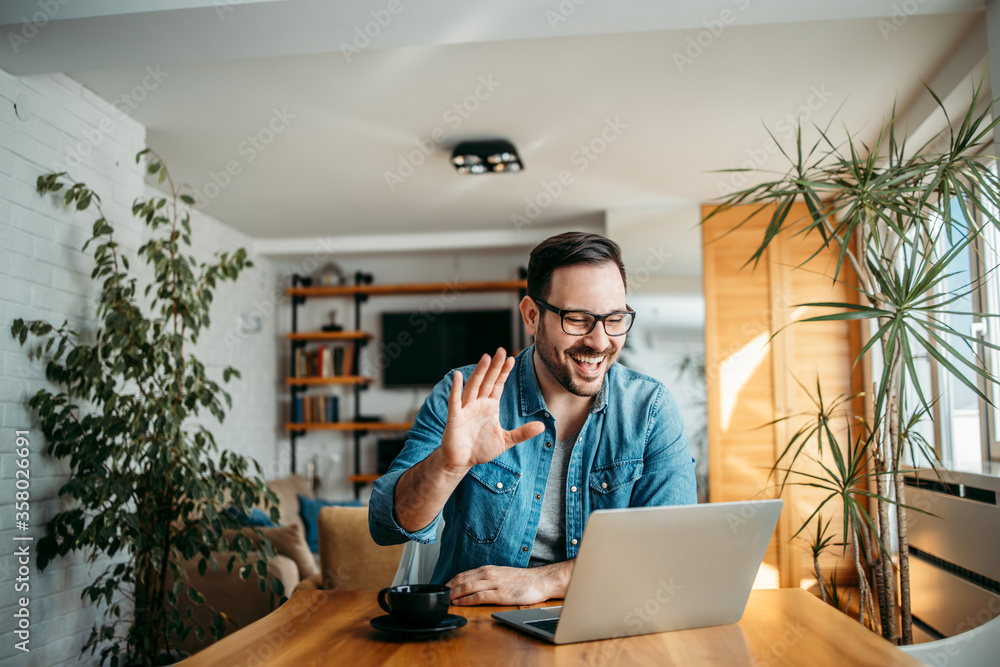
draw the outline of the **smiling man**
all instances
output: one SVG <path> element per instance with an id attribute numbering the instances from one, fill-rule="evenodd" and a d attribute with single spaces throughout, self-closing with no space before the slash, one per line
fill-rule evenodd
<path id="1" fill-rule="evenodd" d="M 378 544 L 434 541 L 441 518 L 445 524 L 433 582 L 451 585 L 453 604 L 530 604 L 564 596 L 588 515 L 596 509 L 696 503 L 694 467 L 677 405 L 664 384 L 615 363 L 636 315 L 626 304 L 626 277 L 618 245 L 599 235 L 573 232 L 551 237 L 532 250 L 528 270 L 528 293 L 519 305 L 524 324 L 535 343 L 512 359 L 502 349 L 475 365 L 456 370 L 436 386 L 420 410 L 405 447 L 386 474 L 375 482 L 369 512 L 370 533 Z"/>

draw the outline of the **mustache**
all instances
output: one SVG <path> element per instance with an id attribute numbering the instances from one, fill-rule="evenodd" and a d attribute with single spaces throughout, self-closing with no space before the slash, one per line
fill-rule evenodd
<path id="1" fill-rule="evenodd" d="M 615 350 L 613 346 L 609 346 L 603 350 L 598 350 L 587 345 L 579 345 L 570 348 L 565 351 L 566 354 L 573 354 L 581 356 L 587 356 L 591 357 L 604 356 L 609 357 L 613 355 Z"/>

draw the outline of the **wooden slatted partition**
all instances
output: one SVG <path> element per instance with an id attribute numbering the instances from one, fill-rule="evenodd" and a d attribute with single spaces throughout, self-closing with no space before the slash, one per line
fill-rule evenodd
<path id="1" fill-rule="evenodd" d="M 778 487 L 768 473 L 805 418 L 795 416 L 812 408 L 811 394 L 820 378 L 824 400 L 852 392 L 853 364 L 858 351 L 857 326 L 841 322 L 789 324 L 794 321 L 832 311 L 806 308 L 798 304 L 823 301 L 854 301 L 853 290 L 830 280 L 836 257 L 821 254 L 801 268 L 796 268 L 815 253 L 819 239 L 788 235 L 773 242 L 756 268 L 746 263 L 761 241 L 770 213 L 766 208 L 737 230 L 737 225 L 753 211 L 750 207 L 723 212 L 703 225 L 704 286 L 706 302 L 706 368 L 708 397 L 710 501 L 717 502 L 778 496 Z M 802 486 L 786 486 L 782 496 L 786 505 L 764 564 L 758 585 L 799 586 L 803 579 L 814 579 L 812 560 L 804 538 L 789 542 L 804 519 L 808 517 L 827 493 Z M 824 575 L 837 570 L 839 583 L 851 583 L 854 569 L 851 560 L 834 550 L 820 561 Z M 843 518 L 833 507 L 822 514 L 839 533 Z M 820 466 L 801 460 L 796 467 L 816 473 Z"/>

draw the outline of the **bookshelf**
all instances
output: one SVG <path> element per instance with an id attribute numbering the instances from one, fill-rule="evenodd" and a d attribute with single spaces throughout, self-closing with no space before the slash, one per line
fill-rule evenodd
<path id="1" fill-rule="evenodd" d="M 372 433 L 404 433 L 412 427 L 412 423 L 382 421 L 379 416 L 364 415 L 361 410 L 363 392 L 374 382 L 373 378 L 355 374 L 364 348 L 376 338 L 372 333 L 361 330 L 361 309 L 370 297 L 432 294 L 450 290 L 467 293 L 514 291 L 523 296 L 526 292 L 525 272 L 522 268 L 520 280 L 456 282 L 434 282 L 403 284 L 373 284 L 373 275 L 359 272 L 354 275 L 354 285 L 326 286 L 311 286 L 303 276 L 294 275 L 286 294 L 291 297 L 291 331 L 285 335 L 291 351 L 289 374 L 285 381 L 291 396 L 291 413 L 285 425 L 291 443 L 291 471 L 296 472 L 297 441 L 311 432 L 316 434 L 341 432 L 352 434 L 354 449 L 354 472 L 348 476 L 357 498 L 364 486 L 373 482 L 379 475 L 361 473 L 360 464 L 362 439 Z M 299 331 L 299 309 L 306 307 L 309 300 L 330 298 L 351 299 L 354 306 L 354 329 L 335 331 Z M 310 390 L 326 386 L 340 386 L 353 391 L 353 416 L 341 415 L 338 404 L 334 420 L 327 409 L 297 410 L 296 405 L 304 406 L 310 398 Z M 324 348 L 343 351 L 332 365 L 310 358 Z M 320 401 L 330 400 L 324 397 Z"/>

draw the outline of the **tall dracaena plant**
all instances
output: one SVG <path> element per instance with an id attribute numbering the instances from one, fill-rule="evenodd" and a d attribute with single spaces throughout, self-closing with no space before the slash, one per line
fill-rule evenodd
<path id="1" fill-rule="evenodd" d="M 233 514 L 218 511 L 224 501 L 245 512 L 266 497 L 265 505 L 277 500 L 262 482 L 259 464 L 229 452 L 219 452 L 210 429 L 195 420 L 204 409 L 221 421 L 231 399 L 189 349 L 210 324 L 209 312 L 216 286 L 223 281 L 234 281 L 250 263 L 243 248 L 200 263 L 188 253 L 192 231 L 186 206 L 194 201 L 176 187 L 159 157 L 151 153 L 146 170 L 170 186 L 168 196 L 136 201 L 131 212 L 149 228 L 150 238 L 138 249 L 148 280 L 143 294 L 95 192 L 62 173 L 39 176 L 37 186 L 39 194 L 57 193 L 63 204 L 82 211 L 94 207 L 100 213 L 84 249 L 93 244 L 93 280 L 100 281 L 100 296 L 96 309 L 97 330 L 86 334 L 42 321 L 14 321 L 11 332 L 24 346 L 30 334 L 40 339 L 34 354 L 47 359 L 46 378 L 62 391 L 39 390 L 30 400 L 48 442 L 47 453 L 68 463 L 71 476 L 59 492 L 70 506 L 52 519 L 38 549 L 38 565 L 43 569 L 55 558 L 80 550 L 92 563 L 105 556 L 111 562 L 83 592 L 83 596 L 105 607 L 103 623 L 94 628 L 84 648 L 114 667 L 128 660 L 157 665 L 160 653 L 192 632 L 191 605 L 205 603 L 203 595 L 186 581 L 182 562 L 197 559 L 202 574 L 221 552 L 230 571 L 238 562 L 244 579 L 256 571 L 262 589 L 268 579 L 267 560 L 274 552 L 266 540 L 257 547 L 242 533 L 224 535 L 224 530 L 239 528 Z M 216 613 L 213 630 L 218 638 L 227 630 L 226 617 Z M 222 373 L 224 383 L 239 372 L 228 366 Z M 280 581 L 271 578 L 272 592 L 282 594 Z M 255 551 L 262 557 L 254 564 L 247 559 Z M 200 639 L 206 630 L 193 627 Z"/>
<path id="2" fill-rule="evenodd" d="M 976 246 L 988 226 L 997 224 L 996 210 L 1000 209 L 1000 183 L 989 159 L 980 154 L 998 122 L 990 118 L 990 104 L 980 106 L 981 84 L 975 91 L 963 119 L 913 151 L 897 135 L 894 116 L 881 130 L 877 142 L 870 146 L 850 138 L 836 145 L 824 129 L 817 128 L 819 140 L 804 148 L 800 126 L 793 151 L 783 151 L 791 166 L 785 174 L 725 197 L 716 211 L 749 204 L 755 214 L 773 204 L 768 226 L 747 263 L 757 264 L 773 241 L 783 234 L 813 234 L 823 241 L 817 255 L 827 250 L 837 256 L 833 278 L 840 281 L 847 263 L 856 276 L 857 303 L 830 302 L 803 304 L 836 311 L 802 321 L 868 320 L 874 333 L 862 348 L 858 359 L 874 354 L 879 358 L 873 380 L 871 436 L 858 440 L 869 453 L 874 467 L 878 547 L 873 551 L 884 555 L 875 564 L 883 636 L 897 640 L 893 567 L 888 552 L 898 551 L 903 643 L 912 643 L 906 510 L 901 464 L 904 451 L 915 446 L 913 423 L 916 416 L 929 410 L 934 399 L 922 385 L 913 360 L 922 352 L 987 402 L 975 379 L 977 373 L 991 383 L 998 380 L 955 348 L 996 347 L 948 325 L 950 315 L 987 315 L 956 312 L 958 302 L 978 287 L 977 281 L 956 290 L 947 287 L 952 261 Z M 804 201 L 809 213 L 804 218 L 791 214 L 796 201 Z M 897 513 L 898 534 L 891 535 L 889 516 L 891 506 Z M 939 107 L 948 115 L 941 100 L 931 91 Z"/>

